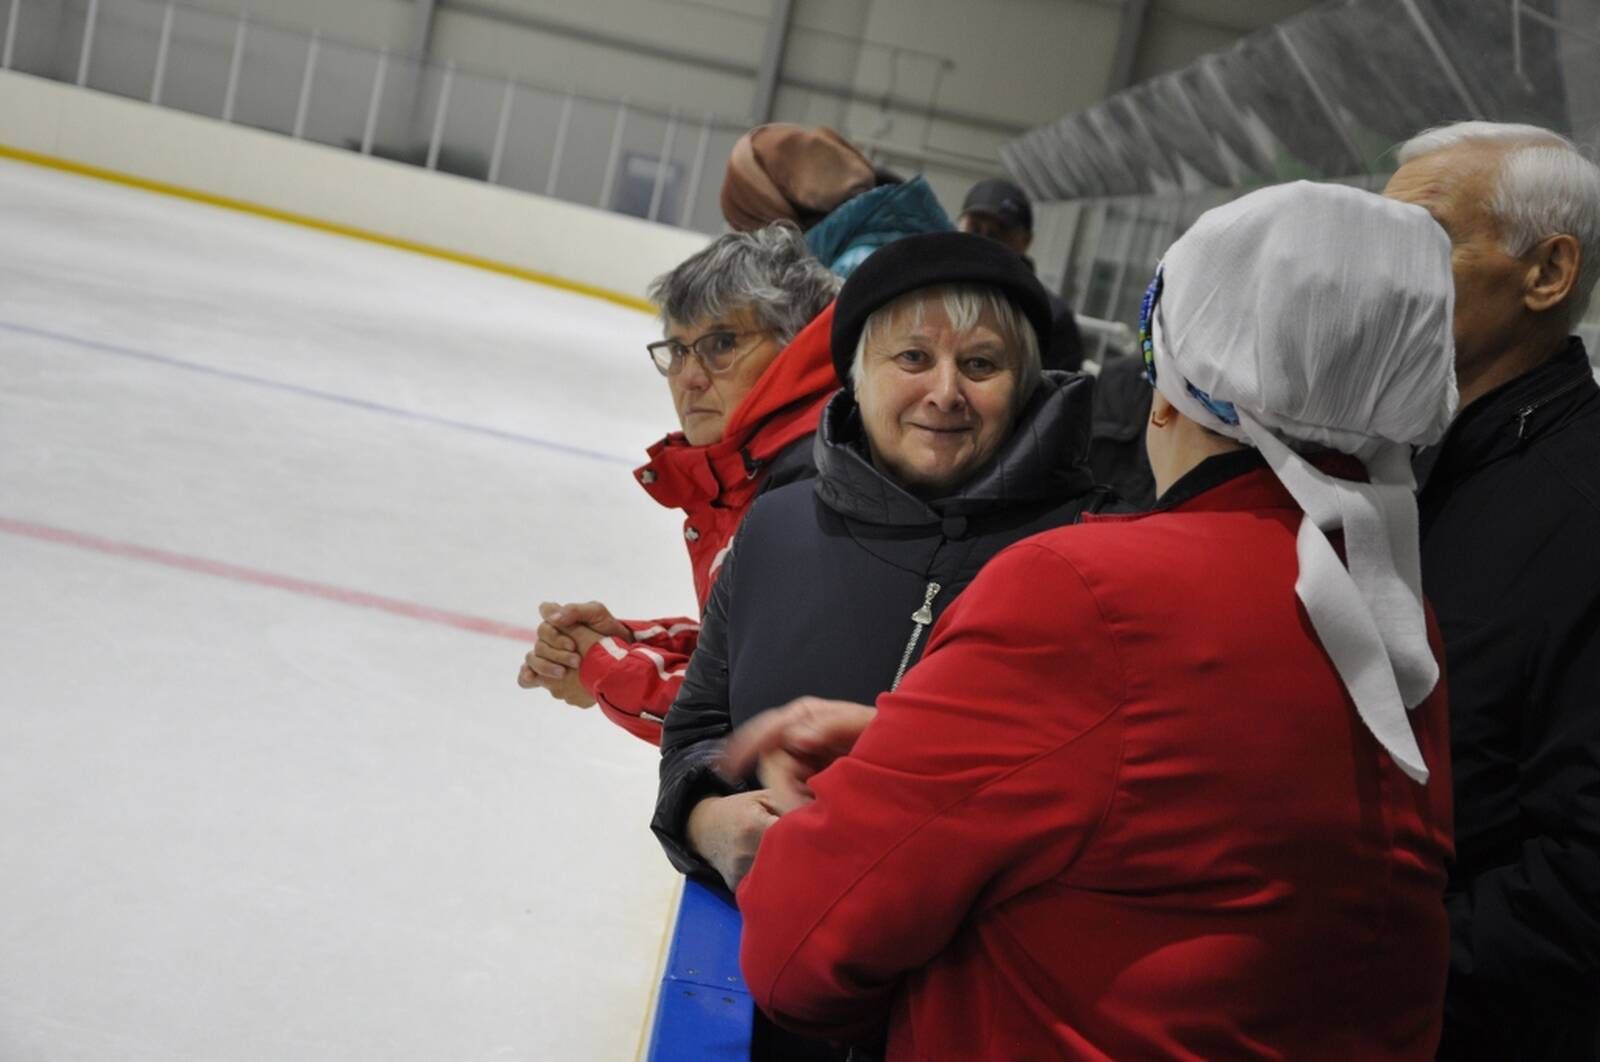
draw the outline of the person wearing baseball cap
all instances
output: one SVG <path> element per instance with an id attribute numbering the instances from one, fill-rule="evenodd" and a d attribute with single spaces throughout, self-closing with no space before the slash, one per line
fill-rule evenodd
<path id="1" fill-rule="evenodd" d="M 964 199 L 958 224 L 962 231 L 994 239 L 1025 256 L 1032 242 L 1033 220 L 1031 205 L 1025 193 L 1018 185 L 1004 178 L 989 178 L 974 184 Z"/>
<path id="2" fill-rule="evenodd" d="M 1098 481 L 1112 487 L 1126 502 L 1137 508 L 1148 508 L 1155 500 L 1153 476 L 1143 447 L 1144 427 L 1150 408 L 1150 390 L 1144 383 L 1138 359 L 1119 357 L 1104 360 L 1096 385 L 1089 461 Z M 956 224 L 960 231 L 989 238 L 1013 250 L 1033 268 L 1033 261 L 1026 256 L 1033 238 L 1033 211 L 1024 189 L 1006 178 L 989 178 L 974 184 L 965 198 Z M 1045 367 L 1069 370 L 1079 370 L 1084 362 L 1085 347 L 1074 316 L 1066 301 L 1055 293 L 1048 293 L 1053 318 Z"/>
<path id="3" fill-rule="evenodd" d="M 1033 240 L 1033 213 L 1027 195 L 1018 185 L 1004 178 L 989 178 L 974 184 L 963 201 L 957 225 L 959 231 L 989 238 L 1009 248 L 1023 258 L 1032 270 L 1034 264 L 1027 254 Z M 1076 370 L 1081 367 L 1084 356 L 1084 345 L 1073 315 L 1065 300 L 1055 293 L 1048 293 L 1052 315 L 1052 324 L 1045 357 L 1045 368 Z"/>

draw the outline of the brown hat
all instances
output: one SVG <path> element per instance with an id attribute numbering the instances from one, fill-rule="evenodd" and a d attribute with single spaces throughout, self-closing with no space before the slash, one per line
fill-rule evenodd
<path id="1" fill-rule="evenodd" d="M 750 231 L 783 219 L 807 228 L 847 200 L 874 187 L 877 178 L 870 162 L 855 148 L 834 131 L 825 127 L 810 128 L 788 123 L 774 123 L 756 127 L 741 137 L 732 150 L 721 192 L 721 210 L 727 222 L 735 231 Z"/>

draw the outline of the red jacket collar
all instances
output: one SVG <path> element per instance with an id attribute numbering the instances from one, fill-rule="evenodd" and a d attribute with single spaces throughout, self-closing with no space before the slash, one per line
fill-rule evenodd
<path id="1" fill-rule="evenodd" d="M 681 432 L 673 432 L 649 448 L 649 461 L 634 472 L 635 477 L 657 502 L 668 508 L 685 508 L 696 503 L 715 501 L 758 477 L 762 467 L 787 446 L 815 431 L 824 404 L 838 386 L 829 346 L 834 311 L 831 303 L 785 347 L 730 416 L 722 441 L 703 447 L 690 446 Z"/>

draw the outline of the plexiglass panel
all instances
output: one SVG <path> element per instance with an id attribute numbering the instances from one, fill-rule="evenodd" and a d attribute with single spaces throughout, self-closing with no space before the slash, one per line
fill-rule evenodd
<path id="1" fill-rule="evenodd" d="M 1040 200 L 1182 193 L 1213 187 L 1244 187 L 1286 179 L 1360 176 L 1393 169 L 1392 146 L 1428 126 L 1468 118 L 1535 123 L 1592 142 L 1600 129 L 1600 0 L 1560 0 L 1553 12 L 1516 0 L 1350 0 L 1321 7 L 1243 39 L 1229 48 L 1023 135 L 1004 146 L 1001 157 L 1008 171 Z"/>

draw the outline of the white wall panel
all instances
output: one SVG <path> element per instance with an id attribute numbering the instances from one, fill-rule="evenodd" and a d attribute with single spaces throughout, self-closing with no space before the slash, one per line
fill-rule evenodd
<path id="1" fill-rule="evenodd" d="M 410 241 L 453 252 L 471 255 L 642 299 L 650 280 L 707 243 L 704 235 L 290 139 L 19 74 L 0 72 L 0 144 Z"/>

